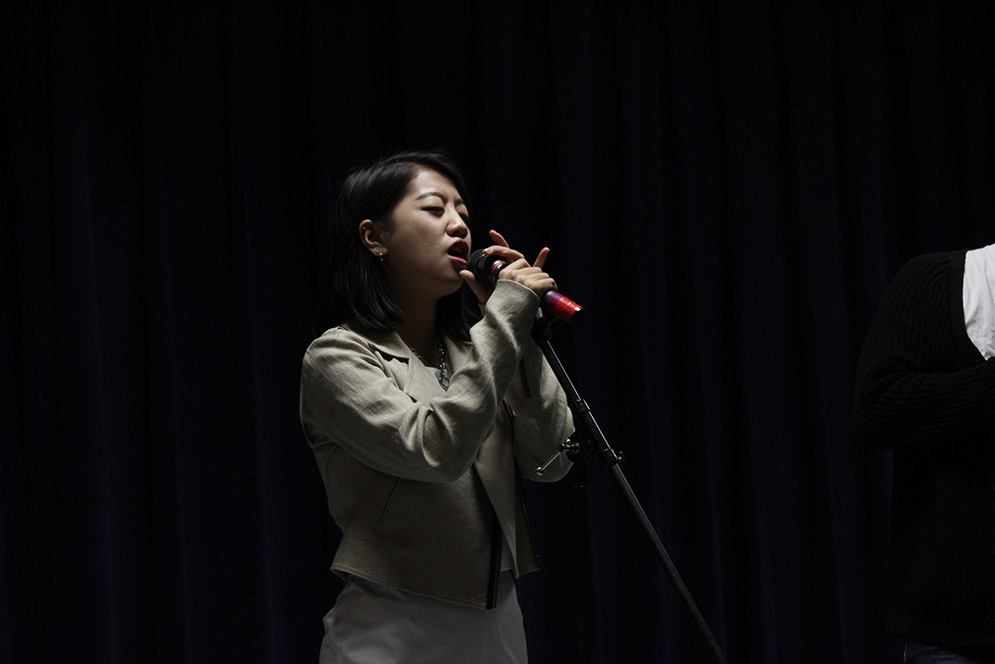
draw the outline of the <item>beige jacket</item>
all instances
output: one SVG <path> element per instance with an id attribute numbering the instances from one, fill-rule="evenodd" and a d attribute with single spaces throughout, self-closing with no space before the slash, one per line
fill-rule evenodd
<path id="1" fill-rule="evenodd" d="M 357 575 L 401 590 L 480 607 L 490 606 L 501 543 L 494 526 L 496 519 L 513 555 L 516 576 L 539 567 L 523 505 L 517 470 L 527 478 L 554 481 L 566 474 L 570 464 L 564 455 L 539 479 L 534 472 L 574 430 L 565 395 L 530 334 L 538 302 L 532 290 L 502 279 L 488 301 L 484 318 L 471 328 L 471 344 L 445 340 L 452 377 L 446 392 L 396 334 L 367 335 L 343 326 L 328 330 L 310 345 L 303 360 L 300 412 L 304 432 L 314 452 L 325 485 L 330 513 L 344 534 L 332 566 L 337 572 Z"/>

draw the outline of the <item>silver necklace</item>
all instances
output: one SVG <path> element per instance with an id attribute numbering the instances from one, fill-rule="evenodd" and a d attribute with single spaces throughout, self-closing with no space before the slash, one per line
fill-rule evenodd
<path id="1" fill-rule="evenodd" d="M 448 369 L 446 359 L 446 352 L 440 338 L 436 335 L 436 342 L 440 360 L 438 368 L 439 372 L 438 381 L 443 388 L 447 391 L 450 383 Z M 409 346 L 410 349 L 426 367 L 430 366 L 423 356 L 413 347 Z"/>

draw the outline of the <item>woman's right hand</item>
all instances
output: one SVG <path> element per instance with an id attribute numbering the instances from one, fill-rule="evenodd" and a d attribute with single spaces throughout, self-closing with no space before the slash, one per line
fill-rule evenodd
<path id="1" fill-rule="evenodd" d="M 549 252 L 548 246 L 542 249 L 533 263 L 529 264 L 521 253 L 511 248 L 503 236 L 495 230 L 490 230 L 490 236 L 494 244 L 484 249 L 483 253 L 488 256 L 496 256 L 508 264 L 499 272 L 498 279 L 508 279 L 519 283 L 534 291 L 541 298 L 546 292 L 556 289 L 556 281 L 542 269 Z M 475 293 L 481 303 L 485 302 L 493 291 L 493 287 L 488 284 L 483 284 L 465 269 L 461 274 Z"/>

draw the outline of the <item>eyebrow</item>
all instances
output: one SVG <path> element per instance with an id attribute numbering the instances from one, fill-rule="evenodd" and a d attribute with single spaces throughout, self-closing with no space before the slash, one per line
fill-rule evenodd
<path id="1" fill-rule="evenodd" d="M 434 191 L 429 191 L 417 196 L 415 200 L 421 200 L 428 197 L 436 196 L 440 198 L 445 202 L 449 201 L 448 200 L 447 196 L 442 193 Z M 456 198 L 454 202 L 455 205 L 466 205 L 462 198 Z"/>

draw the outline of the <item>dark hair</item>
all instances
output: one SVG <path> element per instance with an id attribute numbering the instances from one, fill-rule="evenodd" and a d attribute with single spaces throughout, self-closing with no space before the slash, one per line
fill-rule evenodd
<path id="1" fill-rule="evenodd" d="M 450 179 L 469 209 L 470 205 L 465 180 L 455 163 L 442 152 L 402 152 L 356 169 L 347 177 L 340 188 L 333 219 L 323 285 L 326 292 L 319 302 L 314 321 L 314 333 L 319 336 L 325 329 L 347 322 L 367 332 L 385 332 L 393 329 L 393 324 L 402 322 L 403 314 L 391 295 L 380 261 L 360 242 L 359 223 L 365 219 L 381 222 L 389 222 L 394 209 L 404 196 L 411 181 L 423 169 L 433 170 Z M 436 323 L 453 338 L 469 340 L 468 319 L 471 311 L 466 286 L 439 300 Z"/>

